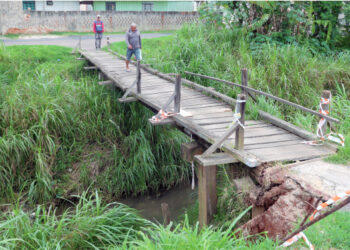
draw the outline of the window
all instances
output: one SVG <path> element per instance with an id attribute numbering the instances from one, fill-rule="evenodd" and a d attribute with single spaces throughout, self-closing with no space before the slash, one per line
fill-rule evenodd
<path id="1" fill-rule="evenodd" d="M 93 1 L 80 1 L 80 11 L 92 11 L 93 9 Z"/>
<path id="2" fill-rule="evenodd" d="M 35 1 L 24 1 L 22 2 L 23 4 L 23 10 L 35 10 Z"/>
<path id="3" fill-rule="evenodd" d="M 48 1 L 50 0 L 46 1 L 46 3 L 48 6 L 52 6 L 53 5 L 53 1 Z"/>
<path id="4" fill-rule="evenodd" d="M 116 9 L 116 3 L 114 2 L 106 2 L 106 10 L 108 11 L 112 11 Z"/>
<path id="5" fill-rule="evenodd" d="M 153 2 L 142 2 L 142 11 L 152 11 L 153 9 Z"/>

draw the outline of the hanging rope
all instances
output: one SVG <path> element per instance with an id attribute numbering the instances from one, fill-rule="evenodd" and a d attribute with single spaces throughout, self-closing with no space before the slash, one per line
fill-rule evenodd
<path id="1" fill-rule="evenodd" d="M 245 126 L 240 122 L 241 114 L 239 110 L 238 109 L 238 105 L 236 105 L 235 109 L 235 113 L 233 115 L 234 120 L 232 122 L 229 127 L 231 127 L 237 122 L 244 130 L 245 128 Z M 236 100 L 236 103 L 244 103 L 247 101 L 245 100 Z"/>
<path id="2" fill-rule="evenodd" d="M 192 173 L 192 181 L 191 186 L 193 191 L 195 188 L 195 171 L 194 166 L 194 162 L 192 159 L 191 163 Z M 190 135 L 191 139 L 191 143 L 193 140 L 192 133 Z"/>
<path id="3" fill-rule="evenodd" d="M 328 206 L 332 205 L 338 201 L 350 196 L 350 190 L 348 190 L 348 191 L 340 193 L 327 201 L 319 205 L 310 217 L 309 220 L 311 221 L 317 217 L 323 209 L 327 208 Z M 304 240 L 311 250 L 315 250 L 314 249 L 313 245 L 309 242 L 307 238 L 303 232 L 300 232 L 282 244 L 282 247 L 287 247 L 293 244 L 299 240 L 301 238 L 305 239 Z"/>
<path id="4" fill-rule="evenodd" d="M 345 139 L 343 135 L 341 134 L 332 132 L 331 127 L 330 129 L 330 133 L 324 135 L 322 128 L 327 124 L 327 120 L 326 119 L 322 117 L 319 122 L 317 126 L 317 130 L 316 133 L 319 138 L 318 140 L 310 141 L 303 141 L 302 143 L 310 145 L 316 145 L 314 146 L 323 145 L 326 140 L 332 141 L 339 144 L 344 147 L 345 143 Z M 323 109 L 323 105 L 329 105 L 331 102 L 331 96 L 330 94 L 330 98 L 326 98 L 322 97 L 320 101 L 319 108 L 319 113 L 325 115 L 329 115 L 329 111 Z"/>

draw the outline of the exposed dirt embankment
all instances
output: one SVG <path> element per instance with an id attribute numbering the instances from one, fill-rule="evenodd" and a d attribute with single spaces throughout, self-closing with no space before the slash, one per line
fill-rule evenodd
<path id="1" fill-rule="evenodd" d="M 250 175 L 257 185 L 252 187 L 248 195 L 248 201 L 253 207 L 253 215 L 255 210 L 260 211 L 257 215 L 241 227 L 243 234 L 247 236 L 266 232 L 269 237 L 282 239 L 315 210 L 317 202 L 323 201 L 331 197 L 318 191 L 295 177 L 288 174 L 288 168 L 281 166 L 264 165 L 250 171 Z"/>

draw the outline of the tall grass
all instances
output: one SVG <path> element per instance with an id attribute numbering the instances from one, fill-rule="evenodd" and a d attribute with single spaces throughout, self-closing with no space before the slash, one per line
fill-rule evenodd
<path id="1" fill-rule="evenodd" d="M 0 114 L 2 118 L 0 124 L 0 197 L 10 198 L 10 193 L 15 194 L 22 190 L 22 194 L 34 202 L 44 203 L 57 196 L 62 196 L 82 192 L 94 181 L 95 186 L 114 198 L 123 195 L 137 194 L 169 187 L 188 180 L 189 169 L 179 156 L 180 144 L 188 139 L 182 134 L 165 128 L 154 128 L 146 121 L 153 114 L 140 104 L 122 105 L 117 102 L 120 92 L 101 88 L 95 75 L 82 72 L 82 63 L 76 61 L 74 56 L 69 55 L 69 49 L 55 46 L 17 46 L 15 47 L 0 47 Z"/>
<path id="2" fill-rule="evenodd" d="M 101 199 L 97 192 L 89 196 L 85 193 L 80 197 L 79 202 L 76 207 L 65 211 L 60 216 L 51 207 L 47 209 L 42 206 L 38 206 L 36 210 L 27 212 L 18 207 L 8 213 L 0 215 L 0 249 L 96 249 L 107 248 L 113 246 L 120 246 L 128 241 L 137 240 L 139 230 L 151 224 L 140 217 L 135 210 L 129 208 L 122 204 L 114 203 L 103 205 Z"/>
<path id="3" fill-rule="evenodd" d="M 160 225 L 140 233 L 141 237 L 135 240 L 130 240 L 129 247 L 133 249 L 178 249 L 255 249 L 272 249 L 278 246 L 276 243 L 263 237 L 259 238 L 256 245 L 244 238 L 237 236 L 240 234 L 233 229 L 238 221 L 245 213 L 244 212 L 230 223 L 228 228 L 215 228 L 211 226 L 200 229 L 198 223 L 194 226 L 190 226 L 187 218 L 185 218 L 184 222 L 175 226 L 171 224 L 166 227 L 160 226 Z"/>
<path id="4" fill-rule="evenodd" d="M 333 95 L 331 115 L 343 121 L 339 124 L 333 124 L 338 132 L 349 135 L 350 117 L 349 102 L 350 90 L 350 71 L 348 66 L 350 62 L 350 51 L 346 50 L 335 53 L 331 56 L 315 55 L 305 46 L 286 45 L 254 44 L 238 29 L 231 30 L 227 29 L 217 30 L 216 28 L 204 25 L 191 25 L 184 26 L 172 36 L 155 39 L 145 39 L 143 43 L 143 51 L 145 63 L 151 64 L 151 66 L 165 72 L 177 72 L 190 71 L 240 83 L 242 68 L 247 68 L 249 77 L 248 85 L 315 110 L 317 111 L 322 90 L 327 89 L 331 90 Z M 318 118 L 291 107 L 258 97 L 257 104 L 250 101 L 247 106 L 248 118 L 258 119 L 258 109 L 262 109 L 315 133 Z M 190 76 L 184 74 L 183 76 L 207 86 L 210 86 L 227 95 L 235 98 L 241 90 L 221 83 Z M 125 53 L 125 45 L 121 43 L 114 43 L 111 48 L 121 53 Z M 340 157 L 337 162 L 346 162 L 345 157 Z M 348 142 L 346 151 L 350 148 Z"/>

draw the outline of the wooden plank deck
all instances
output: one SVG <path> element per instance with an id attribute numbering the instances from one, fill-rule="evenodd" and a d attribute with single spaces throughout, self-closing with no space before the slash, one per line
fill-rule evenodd
<path id="1" fill-rule="evenodd" d="M 303 143 L 304 139 L 283 129 L 263 121 L 246 121 L 246 125 L 244 135 L 244 151 L 234 149 L 235 139 L 235 135 L 230 136 L 223 144 L 221 149 L 234 155 L 238 159 L 250 167 L 255 167 L 264 162 L 303 160 L 324 156 L 334 153 L 334 151 L 324 146 L 316 146 L 308 145 Z M 209 143 L 213 143 L 214 140 L 221 136 L 233 121 L 233 114 L 232 107 L 221 101 L 208 96 L 193 89 L 183 85 L 181 89 L 181 110 L 192 115 L 189 117 L 183 117 L 181 113 L 174 116 L 173 118 L 178 126 L 184 127 L 192 133 Z M 115 83 L 117 87 L 125 91 L 136 79 L 136 66 L 130 65 L 131 72 L 125 72 L 125 62 L 117 57 L 109 53 L 101 51 L 81 51 L 82 55 L 102 72 L 106 76 Z M 141 102 L 155 110 L 159 110 L 161 107 L 174 92 L 174 83 L 170 81 L 163 79 L 144 70 L 141 70 L 141 94 L 137 94 L 135 85 L 130 94 L 135 97 Z M 168 111 L 173 111 L 173 105 L 170 105 Z"/>

